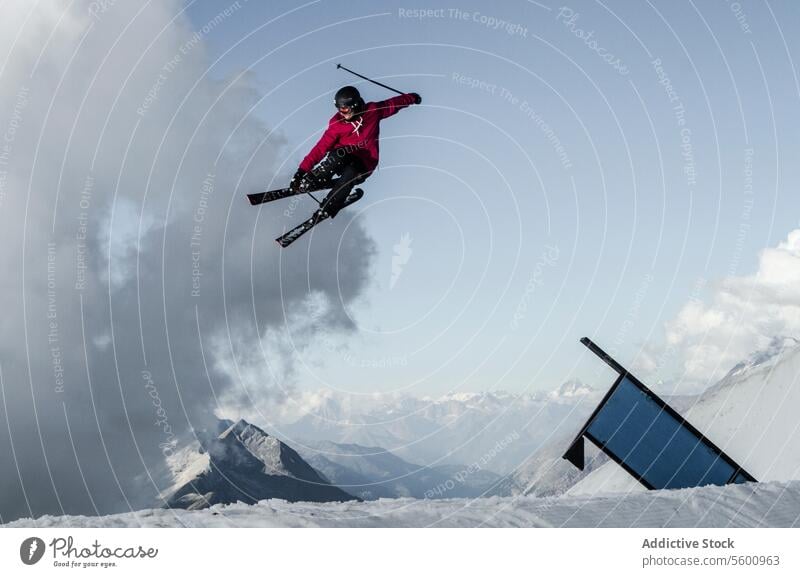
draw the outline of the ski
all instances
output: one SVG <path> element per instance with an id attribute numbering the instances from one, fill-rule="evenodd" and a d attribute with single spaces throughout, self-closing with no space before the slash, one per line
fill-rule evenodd
<path id="1" fill-rule="evenodd" d="M 289 188 L 282 188 L 269 191 L 248 194 L 247 197 L 251 205 L 256 205 L 300 194 L 304 192 L 300 190 L 293 190 Z"/>
<path id="2" fill-rule="evenodd" d="M 331 186 L 330 178 L 323 174 L 320 176 L 316 176 L 304 181 L 300 187 L 296 189 L 288 188 L 282 188 L 268 191 L 246 194 L 251 205 L 257 205 L 298 195 L 308 193 L 329 189 Z"/>
<path id="3" fill-rule="evenodd" d="M 323 216 L 318 216 L 316 212 L 308 219 L 274 240 L 282 247 L 286 248 L 316 225 L 329 217 L 327 215 Z M 342 208 L 349 206 L 359 200 L 363 195 L 363 189 L 357 188 L 349 194 Z"/>

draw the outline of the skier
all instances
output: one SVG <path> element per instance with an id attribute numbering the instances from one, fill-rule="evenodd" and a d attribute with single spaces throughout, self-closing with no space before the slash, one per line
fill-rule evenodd
<path id="1" fill-rule="evenodd" d="M 352 86 L 346 86 L 337 91 L 334 100 L 337 111 L 330 120 L 327 128 L 319 141 L 303 159 L 290 184 L 290 189 L 295 191 L 312 189 L 331 188 L 314 217 L 315 221 L 328 217 L 335 218 L 354 186 L 365 181 L 379 164 L 379 122 L 412 104 L 421 104 L 421 97 L 416 93 L 407 93 L 378 102 L 364 102 L 358 90 Z"/>

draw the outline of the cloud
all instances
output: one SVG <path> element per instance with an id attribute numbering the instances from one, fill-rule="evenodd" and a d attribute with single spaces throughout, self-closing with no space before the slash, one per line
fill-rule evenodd
<path id="1" fill-rule="evenodd" d="M 285 144 L 254 113 L 262 99 L 251 72 L 213 81 L 202 39 L 195 36 L 178 0 L 146 4 L 117 2 L 104 11 L 89 12 L 93 3 L 11 3 L 0 23 L 0 167 L 0 225 L 4 230 L 0 292 L 5 306 L 0 329 L 0 523 L 30 515 L 106 513 L 148 506 L 167 484 L 165 456 L 185 442 L 188 432 L 212 422 L 217 398 L 237 396 L 246 377 L 247 399 L 266 404 L 281 403 L 288 383 L 262 379 L 266 365 L 282 366 L 281 380 L 292 378 L 291 350 L 259 347 L 259 340 L 285 331 L 311 291 L 328 303 L 317 322 L 327 330 L 346 331 L 352 328 L 343 309 L 363 291 L 373 250 L 364 230 L 356 223 L 340 245 L 341 223 L 321 229 L 282 255 L 273 245 L 276 232 L 297 221 L 269 208 L 253 209 L 242 198 L 271 181 Z M 230 18 L 247 17 L 245 7 Z"/>
<path id="2" fill-rule="evenodd" d="M 107 266 L 107 279 L 113 291 L 125 286 L 136 276 L 137 257 L 147 250 L 142 250 L 141 244 L 148 241 L 147 235 L 152 230 L 155 223 L 153 218 L 149 215 L 140 215 L 137 205 L 134 201 L 123 196 L 114 204 L 113 208 L 101 222 L 99 228 L 99 250 Z"/>
<path id="3" fill-rule="evenodd" d="M 640 359 L 639 367 L 644 371 L 651 372 L 664 365 L 663 359 L 676 358 L 680 366 L 677 387 L 704 387 L 714 383 L 736 364 L 758 350 L 767 347 L 774 338 L 782 336 L 800 337 L 800 231 L 795 229 L 777 247 L 764 249 L 759 256 L 757 271 L 751 275 L 727 277 L 711 287 L 709 299 L 694 299 L 684 305 L 675 318 L 665 325 L 665 346 L 649 348 Z"/>

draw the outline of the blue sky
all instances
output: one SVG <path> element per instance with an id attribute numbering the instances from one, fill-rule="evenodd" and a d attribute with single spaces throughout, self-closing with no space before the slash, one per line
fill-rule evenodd
<path id="1" fill-rule="evenodd" d="M 762 250 L 775 245 L 799 224 L 796 210 L 798 123 L 797 41 L 790 32 L 800 7 L 790 2 L 526 2 L 521 0 L 493 5 L 463 0 L 451 6 L 428 2 L 240 2 L 235 12 L 205 36 L 212 77 L 222 80 L 249 70 L 264 97 L 252 111 L 285 139 L 275 185 L 282 186 L 332 115 L 331 96 L 338 87 L 354 82 L 369 101 L 392 95 L 335 69 L 337 62 L 424 97 L 422 106 L 403 111 L 382 124 L 381 169 L 364 184 L 368 195 L 352 209 L 363 221 L 377 248 L 369 290 L 347 311 L 359 329 L 346 337 L 320 335 L 316 346 L 299 354 L 298 385 L 361 392 L 404 390 L 422 394 L 493 389 L 552 389 L 575 376 L 601 388 L 608 383 L 577 340 L 587 335 L 628 364 L 664 345 L 664 328 L 692 298 L 708 299 L 721 279 L 754 273 Z M 230 4 L 200 0 L 186 5 L 191 24 L 199 30 Z M 671 359 L 668 366 L 641 376 L 666 383 L 680 378 L 680 359 Z M 306 266 L 302 253 L 285 254 L 282 267 Z M 306 202 L 298 207 L 297 220 L 314 207 Z M 348 235 L 344 218 L 329 225 Z"/>

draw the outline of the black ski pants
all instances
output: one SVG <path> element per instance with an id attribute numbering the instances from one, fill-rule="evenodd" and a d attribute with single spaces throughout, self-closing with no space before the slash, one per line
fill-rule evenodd
<path id="1" fill-rule="evenodd" d="M 332 151 L 326 156 L 312 172 L 317 179 L 325 183 L 324 188 L 331 188 L 322 203 L 322 207 L 331 218 L 335 217 L 341 208 L 354 186 L 365 181 L 370 174 L 366 172 L 360 159 L 341 147 Z M 338 174 L 338 178 L 332 177 Z"/>

